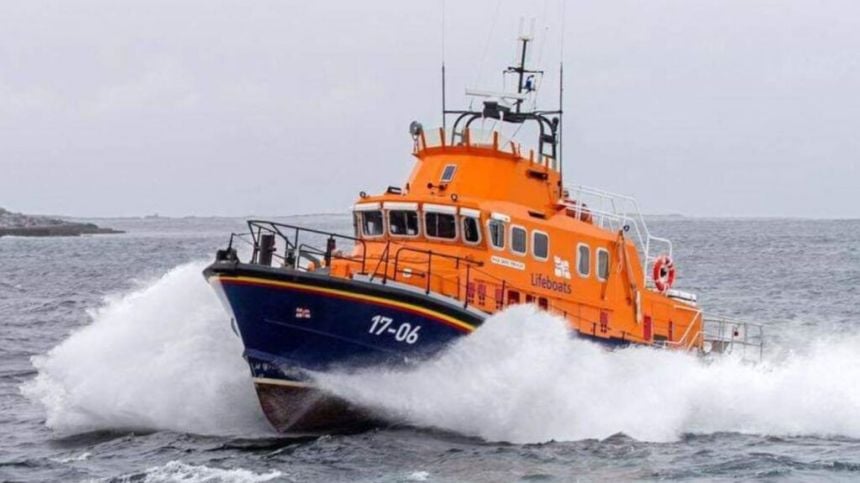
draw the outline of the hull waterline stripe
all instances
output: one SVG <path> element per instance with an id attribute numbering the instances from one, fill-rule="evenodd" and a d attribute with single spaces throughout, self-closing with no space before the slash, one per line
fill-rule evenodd
<path id="1" fill-rule="evenodd" d="M 216 275 L 213 277 L 224 283 L 271 286 L 287 288 L 303 292 L 320 293 L 340 298 L 365 301 L 378 305 L 394 307 L 420 315 L 432 318 L 466 332 L 475 331 L 474 327 L 450 316 L 415 305 L 379 297 L 360 294 L 341 290 L 311 286 L 289 282 L 277 281 L 245 276 L 236 276 Z"/>

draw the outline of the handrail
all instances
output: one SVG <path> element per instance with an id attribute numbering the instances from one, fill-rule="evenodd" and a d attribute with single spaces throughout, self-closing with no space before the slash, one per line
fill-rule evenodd
<path id="1" fill-rule="evenodd" d="M 432 260 L 434 256 L 445 259 L 454 260 L 455 264 L 455 269 L 459 270 L 461 261 L 467 265 L 482 266 L 482 263 L 462 257 L 435 252 L 431 250 L 420 249 L 404 246 L 399 248 L 395 254 L 394 261 L 394 278 L 396 281 L 401 253 L 408 252 L 427 255 L 427 273 L 426 292 L 429 293 L 431 288 L 432 266 Z"/>
<path id="2" fill-rule="evenodd" d="M 682 347 L 686 350 L 692 349 L 702 332 L 701 329 L 695 332 L 695 336 L 690 339 L 689 343 L 685 343 L 692 330 L 696 325 L 697 318 L 701 323 L 703 320 L 703 314 L 701 310 L 681 305 L 675 305 L 675 307 L 684 310 L 693 311 L 695 314 L 681 338 L 676 341 L 664 341 L 663 345 L 669 346 Z"/>
<path id="3" fill-rule="evenodd" d="M 296 251 L 299 247 L 299 239 L 300 233 L 307 233 L 326 236 L 329 239 L 340 239 L 349 241 L 361 246 L 362 250 L 361 267 L 361 272 L 364 273 L 366 269 L 367 249 L 366 241 L 355 237 L 325 231 L 306 228 L 288 224 L 264 220 L 248 220 L 249 233 L 253 241 L 254 249 L 252 256 L 252 261 L 256 260 L 259 250 L 260 237 L 263 230 L 279 236 L 285 243 L 285 251 L 284 260 L 292 260 L 293 267 L 298 269 L 298 259 Z M 292 240 L 281 229 L 291 230 Z"/>
<path id="4" fill-rule="evenodd" d="M 513 285 L 497 275 L 481 270 L 483 262 L 464 257 L 411 246 L 390 240 L 368 241 L 351 236 L 264 220 L 248 220 L 249 234 L 231 234 L 230 245 L 234 238 L 245 239 L 250 236 L 254 250 L 251 263 L 257 263 L 261 248 L 261 237 L 264 233 L 278 236 L 285 244 L 282 251 L 265 240 L 267 253 L 274 248 L 271 256 L 283 261 L 283 266 L 299 270 L 315 270 L 312 266 L 301 267 L 298 262 L 303 258 L 324 255 L 324 266 L 331 268 L 331 259 L 347 260 L 351 264 L 360 264 L 360 274 L 369 275 L 371 281 L 378 277 L 382 278 L 381 283 L 385 284 L 389 279 L 400 282 L 405 256 L 410 253 L 426 256 L 426 261 L 417 258 L 408 260 L 411 266 L 419 265 L 415 275 L 424 279 L 421 284 L 417 279 L 406 283 L 423 288 L 428 295 L 435 289 L 440 296 L 446 296 L 463 303 L 463 308 L 468 308 L 470 304 L 488 313 L 510 304 L 509 291 L 516 291 L 523 297 L 523 301 L 533 300 L 551 312 L 561 315 L 571 322 L 578 331 L 585 333 L 595 333 L 599 320 L 591 320 L 581 313 L 595 310 L 604 311 L 606 307 L 572 296 L 563 297 Z M 698 321 L 703 320 L 702 311 L 684 306 L 678 306 L 690 310 L 695 310 L 696 314 L 681 338 L 676 341 L 656 341 L 656 345 L 687 348 L 691 349 L 702 335 L 700 330 L 691 336 Z M 354 242 L 353 256 L 343 256 L 341 251 L 335 251 L 335 238 Z M 320 236 L 327 240 L 325 251 L 299 239 L 304 234 Z M 382 253 L 368 254 L 369 243 L 386 243 Z M 433 260 L 447 260 L 450 264 L 447 269 L 437 268 Z M 622 336 L 632 341 L 642 340 L 640 335 L 625 332 Z M 368 261 L 377 261 L 376 266 L 372 272 L 368 272 Z M 426 265 L 426 272 L 420 274 L 420 265 Z M 319 260 L 314 260 L 313 267 L 320 268 Z M 390 269 L 392 254 L 394 266 L 393 275 Z M 484 287 L 477 291 L 478 302 L 475 302 L 476 288 Z M 451 290 L 456 289 L 456 296 Z"/>
<path id="5" fill-rule="evenodd" d="M 764 326 L 760 324 L 740 321 L 723 317 L 705 317 L 703 323 L 703 334 L 704 340 L 718 346 L 717 349 L 725 353 L 733 353 L 736 346 L 742 346 L 744 358 L 748 347 L 758 349 L 758 357 L 760 361 L 763 357 L 764 339 Z M 716 326 L 716 333 L 712 330 Z"/>
<path id="6" fill-rule="evenodd" d="M 639 208 L 638 202 L 632 197 L 596 188 L 579 185 L 565 187 L 568 197 L 560 201 L 568 209 L 574 210 L 575 218 L 582 219 L 587 213 L 594 220 L 596 225 L 602 228 L 610 228 L 613 232 L 622 229 L 632 229 L 639 249 L 642 255 L 643 286 L 647 286 L 649 282 L 649 265 L 657 259 L 660 253 L 655 251 L 660 245 L 671 258 L 673 252 L 672 242 L 668 239 L 652 235 Z"/>

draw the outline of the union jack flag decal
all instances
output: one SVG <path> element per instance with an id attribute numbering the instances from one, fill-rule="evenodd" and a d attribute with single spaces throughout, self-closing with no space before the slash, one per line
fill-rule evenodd
<path id="1" fill-rule="evenodd" d="M 297 307 L 296 310 L 295 314 L 295 318 L 310 319 L 311 317 L 311 313 L 310 309 L 299 307 Z"/>

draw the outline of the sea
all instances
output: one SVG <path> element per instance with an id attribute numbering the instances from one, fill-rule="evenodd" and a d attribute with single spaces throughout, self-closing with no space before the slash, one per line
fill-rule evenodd
<path id="1" fill-rule="evenodd" d="M 860 481 L 860 220 L 678 218 L 649 217 L 651 233 L 673 239 L 679 289 L 695 293 L 706 312 L 763 324 L 766 342 L 760 363 L 733 357 L 710 359 L 652 348 L 605 349 L 571 335 L 561 321 L 524 305 L 491 317 L 479 330 L 419 367 L 394 371 L 381 369 L 320 375 L 320 384 L 332 393 L 370 408 L 386 422 L 359 433 L 287 437 L 272 432 L 259 409 L 237 337 L 230 331 L 230 320 L 200 273 L 230 234 L 247 228 L 240 218 L 150 218 L 89 220 L 127 233 L 73 238 L 0 237 L 0 481 L 210 482 L 315 481 L 331 482 L 684 481 Z M 279 221 L 350 233 L 348 214 L 283 217 Z"/>

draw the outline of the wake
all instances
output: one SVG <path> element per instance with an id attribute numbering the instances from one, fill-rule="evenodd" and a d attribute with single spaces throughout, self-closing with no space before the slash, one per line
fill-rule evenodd
<path id="1" fill-rule="evenodd" d="M 609 351 L 593 343 L 571 337 L 564 321 L 527 306 L 518 306 L 488 319 L 482 327 L 437 359 L 410 371 L 370 370 L 357 373 L 319 375 L 319 382 L 332 393 L 373 409 L 378 414 L 413 425 L 435 427 L 494 441 L 526 443 L 604 438 L 620 432 L 642 441 L 674 441 L 686 433 L 736 432 L 776 435 L 815 434 L 860 437 L 860 387 L 852 383 L 860 376 L 860 355 L 856 350 L 858 337 L 833 343 L 815 343 L 805 355 L 796 355 L 778 364 L 751 365 L 729 357 L 707 364 L 693 355 L 647 348 L 631 348 Z"/>
<path id="2" fill-rule="evenodd" d="M 489 440 L 522 443 L 603 438 L 620 432 L 643 441 L 674 441 L 686 433 L 740 432 L 774 435 L 840 435 L 860 438 L 860 386 L 853 383 L 860 378 L 860 337 L 818 342 L 783 360 L 753 366 L 728 358 L 707 364 L 688 354 L 643 348 L 608 351 L 592 343 L 572 337 L 563 321 L 528 306 L 517 306 L 488 319 L 479 330 L 455 344 L 437 358 L 411 370 L 378 369 L 319 375 L 317 383 L 329 392 L 366 407 L 385 419 L 418 426 L 439 428 Z M 103 306 L 91 313 L 92 323 L 77 331 L 45 355 L 33 358 L 38 375 L 22 387 L 22 393 L 45 409 L 47 426 L 62 434 L 99 430 L 128 429 L 169 430 L 201 434 L 245 435 L 271 431 L 261 414 L 238 338 L 231 331 L 228 316 L 200 274 L 204 263 L 193 263 L 177 267 L 146 287 L 106 300 Z"/>

